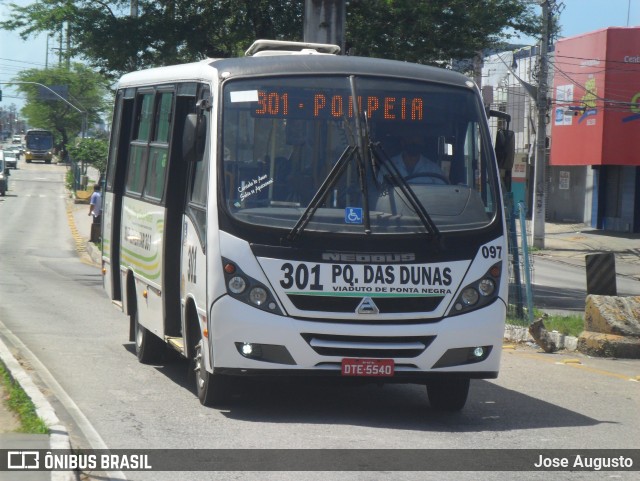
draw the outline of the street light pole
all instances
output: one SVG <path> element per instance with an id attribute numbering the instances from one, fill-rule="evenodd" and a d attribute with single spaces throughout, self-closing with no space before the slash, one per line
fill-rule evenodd
<path id="1" fill-rule="evenodd" d="M 26 84 L 37 85 L 43 87 L 56 96 L 61 100 L 73 108 L 73 109 L 82 114 L 82 118 L 81 137 L 84 138 L 87 125 L 87 118 L 88 112 L 85 110 L 83 110 L 73 104 L 49 87 L 41 83 L 28 81 L 16 81 L 12 82 L 0 82 L 0 85 L 11 85 Z"/>

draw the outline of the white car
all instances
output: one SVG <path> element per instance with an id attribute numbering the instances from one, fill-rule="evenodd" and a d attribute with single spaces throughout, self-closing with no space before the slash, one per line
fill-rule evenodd
<path id="1" fill-rule="evenodd" d="M 19 155 L 19 151 L 16 149 L 6 149 L 3 154 L 4 158 L 5 166 L 8 170 L 10 168 L 17 169 L 17 163 Z"/>
<path id="2" fill-rule="evenodd" d="M 0 196 L 5 196 L 6 192 L 8 189 L 8 179 L 10 172 L 8 168 L 7 169 L 4 163 L 4 160 L 0 158 Z"/>

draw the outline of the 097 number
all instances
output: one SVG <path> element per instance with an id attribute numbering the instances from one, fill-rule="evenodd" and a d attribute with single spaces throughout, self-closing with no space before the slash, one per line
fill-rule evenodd
<path id="1" fill-rule="evenodd" d="M 290 263 L 286 263 L 282 265 L 281 270 L 283 273 L 283 279 L 280 280 L 280 285 L 285 289 L 290 289 L 295 285 L 296 288 L 300 290 L 304 290 L 308 288 L 311 290 L 322 290 L 323 286 L 320 282 L 320 265 L 317 264 L 310 268 L 310 270 L 306 264 L 299 264 L 295 267 Z"/>
<path id="2" fill-rule="evenodd" d="M 482 249 L 482 255 L 485 259 L 489 258 L 496 259 L 496 258 L 500 259 L 501 257 L 502 247 L 500 246 L 492 246 L 486 247 L 488 246 L 483 246 Z"/>

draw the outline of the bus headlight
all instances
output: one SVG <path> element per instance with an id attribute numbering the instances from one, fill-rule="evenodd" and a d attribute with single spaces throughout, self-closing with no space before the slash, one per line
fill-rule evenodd
<path id="1" fill-rule="evenodd" d="M 222 258 L 222 269 L 225 279 L 228 294 L 235 299 L 258 309 L 275 314 L 283 315 L 275 297 L 267 285 L 249 276 L 240 269 L 236 263 L 226 258 Z"/>
<path id="2" fill-rule="evenodd" d="M 250 290 L 249 294 L 249 298 L 250 302 L 257 306 L 263 305 L 268 299 L 268 295 L 265 289 L 261 287 L 255 287 Z"/>
<path id="3" fill-rule="evenodd" d="M 484 297 L 491 296 L 495 290 L 496 285 L 494 279 L 488 278 L 483 278 L 480 282 L 478 286 L 479 293 Z"/>
<path id="4" fill-rule="evenodd" d="M 246 282 L 241 276 L 235 276 L 228 280 L 228 288 L 231 293 L 236 294 L 241 294 L 246 288 Z"/>
<path id="5" fill-rule="evenodd" d="M 498 286 L 501 274 L 502 266 L 500 261 L 489 268 L 487 272 L 479 279 L 469 284 L 463 288 L 454 303 L 450 315 L 455 315 L 460 314 L 483 307 L 494 301 L 498 294 L 497 286 Z"/>
<path id="6" fill-rule="evenodd" d="M 463 291 L 460 297 L 463 304 L 467 306 L 472 306 L 478 302 L 479 296 L 478 292 L 475 288 L 471 287 L 466 287 Z"/>

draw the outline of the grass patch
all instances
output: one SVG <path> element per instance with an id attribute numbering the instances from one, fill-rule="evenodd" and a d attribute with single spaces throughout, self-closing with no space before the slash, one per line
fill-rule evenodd
<path id="1" fill-rule="evenodd" d="M 8 408 L 17 414 L 20 420 L 21 426 L 19 432 L 34 434 L 48 434 L 49 430 L 44 421 L 37 415 L 34 404 L 18 383 L 12 379 L 4 364 L 0 363 L 0 379 L 7 393 L 7 397 L 4 401 Z"/>
<path id="2" fill-rule="evenodd" d="M 571 336 L 578 337 L 584 329 L 584 320 L 582 316 L 578 315 L 563 316 L 551 315 L 544 319 L 544 324 L 547 331 L 557 331 L 562 334 Z"/>
<path id="3" fill-rule="evenodd" d="M 584 329 L 584 320 L 582 315 L 553 315 L 547 314 L 534 307 L 533 318 L 535 320 L 544 317 L 544 325 L 547 331 L 557 331 L 562 334 L 571 336 L 578 337 Z M 519 326 L 528 327 L 529 324 L 525 309 L 524 318 L 517 317 L 511 308 L 507 315 L 507 324 Z"/>

